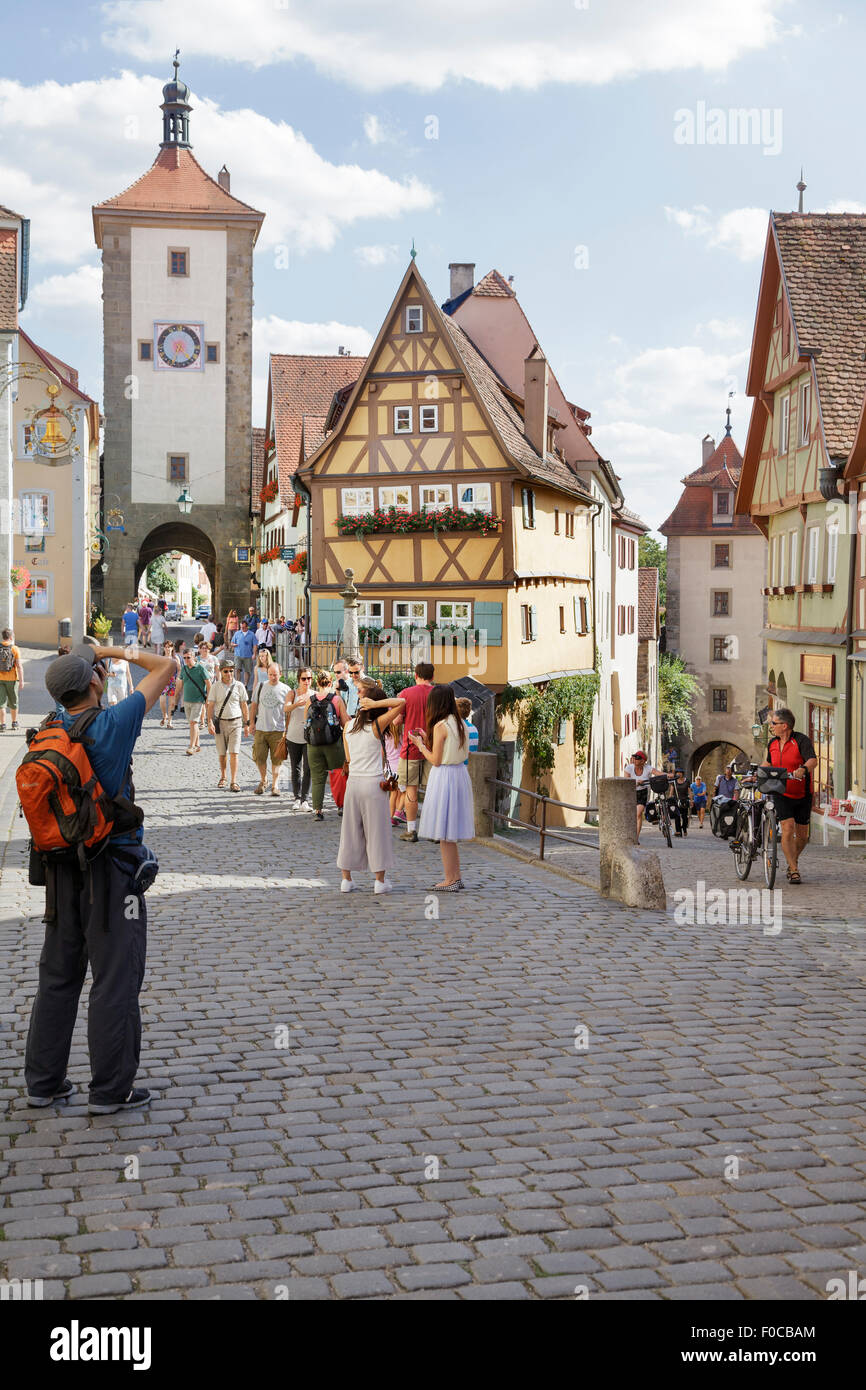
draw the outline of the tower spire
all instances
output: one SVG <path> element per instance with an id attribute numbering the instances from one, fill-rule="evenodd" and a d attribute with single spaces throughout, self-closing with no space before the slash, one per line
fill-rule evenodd
<path id="1" fill-rule="evenodd" d="M 176 49 L 173 62 L 174 78 L 163 87 L 163 100 L 161 107 L 163 114 L 163 138 L 160 148 L 189 148 L 189 113 L 191 109 L 189 102 L 189 87 L 178 78 L 179 60 L 179 49 Z"/>
<path id="2" fill-rule="evenodd" d="M 804 181 L 803 176 L 803 169 L 801 165 L 800 178 L 796 186 L 799 195 L 798 204 L 798 213 L 802 214 L 804 211 L 803 195 L 807 186 Z"/>
<path id="3" fill-rule="evenodd" d="M 725 435 L 730 438 L 731 434 L 731 410 L 730 401 L 735 393 L 731 390 L 728 394 L 728 404 L 726 410 L 726 420 Z"/>

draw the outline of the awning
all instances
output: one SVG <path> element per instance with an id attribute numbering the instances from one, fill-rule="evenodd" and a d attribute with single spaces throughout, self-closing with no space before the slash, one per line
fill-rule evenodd
<path id="1" fill-rule="evenodd" d="M 833 646 L 844 646 L 848 636 L 843 632 L 837 632 L 825 630 L 815 630 L 803 631 L 795 630 L 763 629 L 760 635 L 769 641 L 812 647 Z"/>

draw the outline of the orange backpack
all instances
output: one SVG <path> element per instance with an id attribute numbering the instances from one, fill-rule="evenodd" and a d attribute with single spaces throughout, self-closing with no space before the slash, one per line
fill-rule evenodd
<path id="1" fill-rule="evenodd" d="M 31 737 L 28 749 L 16 773 L 18 796 L 30 830 L 34 852 L 56 859 L 68 860 L 75 857 L 82 865 L 101 850 L 114 829 L 119 807 L 105 792 L 94 772 L 85 745 L 92 741 L 85 738 L 86 730 L 101 711 L 95 708 L 86 711 L 76 720 L 69 732 L 55 715 L 50 716 Z"/>

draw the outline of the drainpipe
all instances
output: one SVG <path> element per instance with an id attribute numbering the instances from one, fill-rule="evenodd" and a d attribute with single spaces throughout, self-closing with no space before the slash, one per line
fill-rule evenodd
<path id="1" fill-rule="evenodd" d="M 304 589 L 305 597 L 305 619 L 308 637 L 308 645 L 312 647 L 312 620 L 310 595 L 311 579 L 311 550 L 312 528 L 312 494 L 296 472 L 294 479 L 294 486 L 307 500 L 307 563 Z"/>
<path id="2" fill-rule="evenodd" d="M 846 778 L 844 790 L 845 796 L 855 784 L 852 739 L 853 716 L 852 712 L 853 692 L 853 661 L 854 641 L 852 633 L 856 625 L 855 613 L 858 523 L 859 488 L 855 487 L 848 495 L 850 547 L 848 585 L 848 618 L 846 626 L 845 699 L 844 731 L 846 756 L 845 763 Z"/>
<path id="3" fill-rule="evenodd" d="M 596 587 L 596 550 L 595 545 L 596 521 L 604 506 L 603 500 L 596 500 L 589 503 L 593 510 L 591 520 L 591 564 L 592 586 L 592 627 L 593 649 L 593 669 L 598 671 L 597 623 L 598 617 Z M 590 769 L 590 782 L 589 786 L 590 798 L 590 804 L 592 804 L 592 773 Z M 601 684 L 600 682 L 597 702 L 600 709 L 601 697 Z"/>

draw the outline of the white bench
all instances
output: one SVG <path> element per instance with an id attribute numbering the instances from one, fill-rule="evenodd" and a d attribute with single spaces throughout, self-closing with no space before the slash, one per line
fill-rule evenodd
<path id="1" fill-rule="evenodd" d="M 844 803 L 834 798 L 823 807 L 822 825 L 823 845 L 828 846 L 830 828 L 837 828 L 843 830 L 843 847 L 848 848 L 851 843 L 866 843 L 866 797 L 857 797 L 850 793 Z M 843 805 L 849 805 L 853 808 L 849 811 L 843 809 Z"/>

